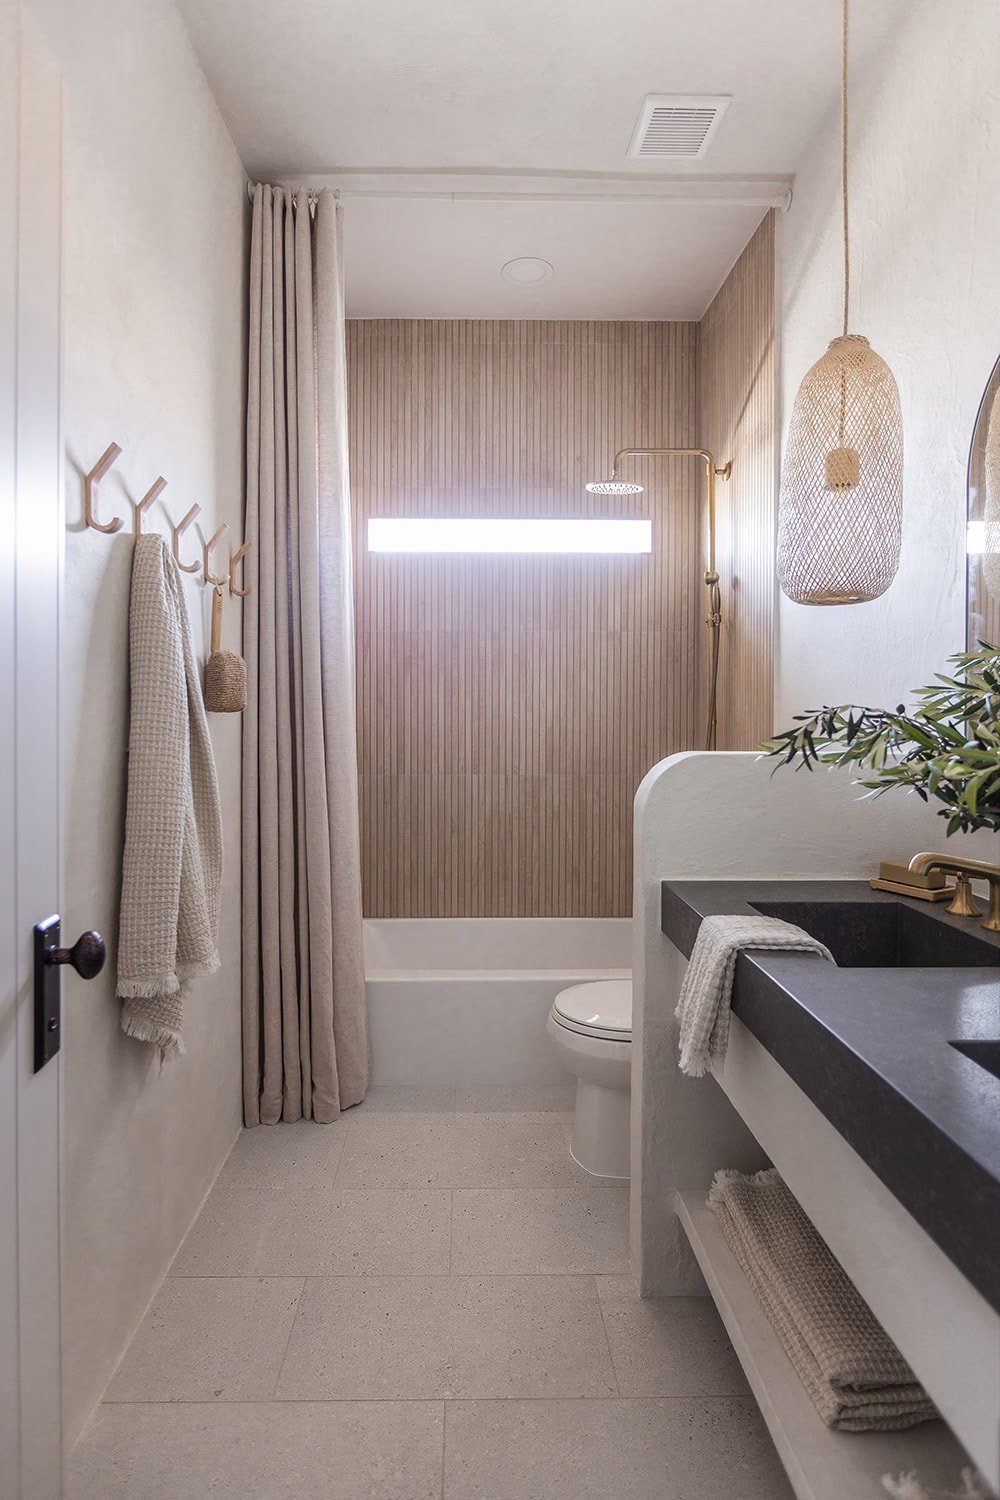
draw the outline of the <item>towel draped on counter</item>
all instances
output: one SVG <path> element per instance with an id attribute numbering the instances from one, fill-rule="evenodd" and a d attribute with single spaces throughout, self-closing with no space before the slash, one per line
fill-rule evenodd
<path id="1" fill-rule="evenodd" d="M 117 994 L 123 1001 L 121 1025 L 127 1035 L 157 1046 L 162 1060 L 183 1053 L 182 992 L 188 980 L 218 970 L 217 938 L 222 862 L 221 808 L 214 759 L 180 575 L 162 536 L 150 534 L 137 538 L 134 551 L 130 614 L 130 680 L 131 694 L 126 825 L 119 928 Z"/>
<path id="2" fill-rule="evenodd" d="M 892 1431 L 935 1418 L 939 1413 L 902 1357 L 777 1172 L 771 1169 L 749 1176 L 733 1171 L 717 1172 L 708 1200 L 727 1242 L 825 1424 L 843 1431 Z"/>
<path id="3" fill-rule="evenodd" d="M 833 962 L 832 955 L 826 946 L 794 924 L 761 915 L 713 915 L 703 919 L 696 938 L 675 1013 L 680 1025 L 680 1068 L 686 1074 L 699 1077 L 709 1070 L 716 1072 L 722 1068 L 728 1043 L 731 995 L 737 958 L 742 950 L 785 950 L 815 953 Z"/>

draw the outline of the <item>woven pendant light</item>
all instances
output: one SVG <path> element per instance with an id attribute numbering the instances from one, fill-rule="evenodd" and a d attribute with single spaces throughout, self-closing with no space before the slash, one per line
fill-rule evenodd
<path id="1" fill-rule="evenodd" d="M 888 589 L 898 568 L 902 517 L 903 440 L 899 394 L 890 368 L 862 336 L 848 333 L 850 274 L 849 243 L 847 133 L 848 0 L 843 0 L 842 96 L 842 162 L 844 273 L 843 331 L 805 376 L 794 402 L 782 472 L 779 503 L 778 576 L 782 590 L 791 600 L 805 604 L 850 604 L 876 599 Z"/>

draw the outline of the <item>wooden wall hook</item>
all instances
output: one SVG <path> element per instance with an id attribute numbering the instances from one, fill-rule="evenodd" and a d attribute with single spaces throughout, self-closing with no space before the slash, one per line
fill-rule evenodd
<path id="1" fill-rule="evenodd" d="M 163 476 L 158 476 L 143 498 L 134 505 L 134 523 L 135 537 L 137 538 L 143 534 L 143 516 L 154 501 L 166 486 L 167 482 Z"/>
<path id="2" fill-rule="evenodd" d="M 238 567 L 252 545 L 252 540 L 247 538 L 235 553 L 231 555 L 229 566 L 229 587 L 232 597 L 244 598 L 252 592 L 252 585 L 237 588 L 236 581 L 236 575 Z"/>
<path id="3" fill-rule="evenodd" d="M 178 566 L 182 571 L 189 573 L 196 573 L 200 566 L 198 562 L 188 563 L 181 561 L 179 550 L 179 539 L 184 532 L 200 512 L 201 506 L 195 503 L 179 523 L 171 526 L 172 534 L 172 551 Z"/>
<path id="4" fill-rule="evenodd" d="M 115 516 L 107 524 L 97 520 L 96 509 L 97 487 L 121 454 L 122 448 L 112 441 L 92 470 L 84 476 L 84 513 L 86 526 L 106 534 L 112 534 L 118 532 L 124 524 L 121 517 Z"/>
<path id="5" fill-rule="evenodd" d="M 204 579 L 205 583 L 216 586 L 225 585 L 226 577 L 213 575 L 210 569 L 210 553 L 229 529 L 228 523 L 223 523 L 206 543 L 204 547 L 203 557 Z"/>

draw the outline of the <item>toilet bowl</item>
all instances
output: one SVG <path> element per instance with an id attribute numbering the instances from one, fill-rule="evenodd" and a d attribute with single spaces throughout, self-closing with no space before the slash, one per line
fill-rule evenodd
<path id="1" fill-rule="evenodd" d="M 630 1105 L 632 986 L 630 980 L 604 980 L 572 986 L 556 995 L 546 1026 L 565 1066 L 577 1078 L 576 1099 L 570 1154 L 585 1171 L 599 1177 L 628 1179 L 630 1175 Z"/>

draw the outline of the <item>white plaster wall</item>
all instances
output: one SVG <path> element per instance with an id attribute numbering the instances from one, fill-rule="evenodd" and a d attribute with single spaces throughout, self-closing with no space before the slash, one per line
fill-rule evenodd
<path id="1" fill-rule="evenodd" d="M 132 551 L 131 506 L 161 472 L 169 481 L 152 523 L 165 532 L 167 510 L 178 518 L 197 500 L 203 536 L 225 519 L 239 537 L 242 481 L 245 193 L 242 167 L 173 6 L 164 0 L 29 0 L 60 66 L 65 93 L 64 240 L 66 512 L 62 712 L 65 816 L 63 934 L 95 926 L 109 941 L 109 967 L 89 985 L 68 973 L 64 988 L 64 1382 L 67 1439 L 77 1436 L 235 1138 L 240 1124 L 239 915 L 240 716 L 211 716 L 223 800 L 226 858 L 221 930 L 222 972 L 193 989 L 186 1015 L 187 1057 L 159 1072 L 148 1048 L 120 1034 L 114 979 L 126 764 L 128 597 Z M 113 439 L 125 450 L 99 496 L 101 513 L 124 515 L 128 527 L 113 538 L 83 529 L 80 478 Z M 208 594 L 192 576 L 185 585 L 198 651 L 205 656 Z M 240 609 L 227 598 L 226 645 L 240 648 Z"/>
<path id="2" fill-rule="evenodd" d="M 899 574 L 886 596 L 867 605 L 825 608 L 799 606 L 780 596 L 775 714 L 782 725 L 801 709 L 841 700 L 894 705 L 939 670 L 947 656 L 965 647 L 965 470 L 976 409 L 1000 345 L 1000 9 L 994 0 L 917 0 L 892 45 L 851 90 L 852 331 L 864 333 L 893 369 L 900 389 L 905 438 L 903 547 Z M 839 190 L 839 118 L 832 118 L 797 175 L 792 210 L 779 221 L 782 403 L 786 425 L 801 378 L 840 329 L 842 259 Z"/>

